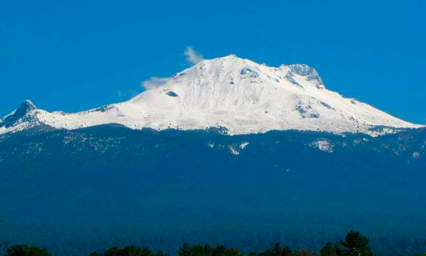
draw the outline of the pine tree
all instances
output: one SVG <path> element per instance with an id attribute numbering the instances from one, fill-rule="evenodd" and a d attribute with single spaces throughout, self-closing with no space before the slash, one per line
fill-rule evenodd
<path id="1" fill-rule="evenodd" d="M 53 256 L 47 250 L 36 246 L 19 245 L 15 245 L 7 249 L 7 253 L 6 256 Z"/>
<path id="2" fill-rule="evenodd" d="M 191 254 L 191 248 L 186 242 L 180 249 L 178 254 L 180 255 L 178 256 L 190 256 Z"/>
<path id="3" fill-rule="evenodd" d="M 321 256 L 337 256 L 336 247 L 335 245 L 332 245 L 329 241 L 321 250 L 320 252 Z"/>
<path id="4" fill-rule="evenodd" d="M 344 255 L 349 256 L 369 256 L 371 255 L 371 251 L 368 244 L 369 244 L 369 238 L 366 237 L 357 232 L 352 231 L 347 234 L 345 241 L 342 241 L 339 243 L 345 247 L 343 250 Z"/>

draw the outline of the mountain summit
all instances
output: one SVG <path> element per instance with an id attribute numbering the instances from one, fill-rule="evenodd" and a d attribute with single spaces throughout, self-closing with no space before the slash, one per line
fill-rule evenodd
<path id="1" fill-rule="evenodd" d="M 30 123 L 35 124 L 35 119 L 29 113 L 36 109 L 36 107 L 30 100 L 26 100 L 21 104 L 19 108 L 14 111 L 0 120 L 0 133 L 1 135 L 2 131 L 6 131 L 16 129 L 19 127 L 23 128 L 27 127 L 29 122 Z"/>
<path id="2" fill-rule="evenodd" d="M 273 130 L 289 130 L 320 131 L 338 134 L 347 133 L 366 133 L 372 135 L 377 135 L 403 128 L 417 128 L 422 127 L 401 120 L 357 100 L 344 97 L 326 88 L 316 69 L 303 64 L 285 65 L 270 67 L 231 55 L 224 57 L 203 61 L 173 76 L 162 86 L 145 91 L 129 101 L 82 112 L 70 114 L 59 112 L 52 113 L 37 109 L 31 102 L 27 101 L 17 110 L 0 120 L 0 134 L 18 131 L 41 124 L 60 129 L 74 129 L 112 123 L 122 124 L 132 129 L 152 128 L 158 130 L 172 128 L 185 130 L 221 128 L 229 134 L 238 134 L 261 133 Z"/>

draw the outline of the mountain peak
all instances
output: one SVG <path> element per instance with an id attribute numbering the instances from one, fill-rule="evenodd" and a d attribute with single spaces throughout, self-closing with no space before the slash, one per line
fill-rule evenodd
<path id="1" fill-rule="evenodd" d="M 37 109 L 35 105 L 29 100 L 25 100 L 16 110 L 2 119 L 0 121 L 0 128 L 5 127 L 7 128 L 15 126 L 23 122 L 28 122 L 34 119 L 33 117 L 28 117 L 29 113 L 32 111 Z"/>
<path id="2" fill-rule="evenodd" d="M 211 65 L 218 64 L 238 65 L 238 63 L 243 65 L 249 63 L 249 62 L 252 64 L 258 64 L 249 60 L 236 56 L 238 55 L 232 54 L 230 54 L 222 57 L 218 57 L 213 59 L 206 59 L 199 63 L 199 64 L 204 65 L 213 64 Z"/>
<path id="3" fill-rule="evenodd" d="M 25 100 L 16 111 L 24 114 L 24 115 L 29 112 L 33 110 L 37 109 L 34 103 L 30 100 Z"/>
<path id="4" fill-rule="evenodd" d="M 220 59 L 223 59 L 231 61 L 245 61 L 245 59 L 243 58 L 241 58 L 234 54 L 230 54 L 230 55 L 225 56 Z"/>
<path id="5" fill-rule="evenodd" d="M 238 57 L 234 54 L 209 60 L 207 59 L 188 69 L 186 73 L 189 71 L 195 71 L 195 76 L 204 76 L 203 71 L 209 74 L 214 73 L 217 78 L 230 73 L 236 74 L 239 73 L 243 76 L 251 76 L 251 78 L 259 77 L 261 79 L 267 77 L 271 79 L 280 80 L 285 79 L 294 84 L 299 84 L 296 80 L 295 76 L 297 76 L 303 80 L 307 81 L 318 89 L 325 89 L 324 83 L 317 70 L 313 67 L 303 64 L 280 65 L 279 67 L 275 67 L 264 64 L 260 64 L 251 60 Z"/>
<path id="6" fill-rule="evenodd" d="M 242 58 L 240 58 L 236 55 L 234 54 L 230 54 L 222 57 L 219 57 L 211 60 L 224 60 L 241 59 L 242 61 Z"/>
<path id="7" fill-rule="evenodd" d="M 242 59 L 237 56 L 238 55 L 232 54 L 231 54 L 218 58 L 221 59 L 238 59 L 236 58 L 240 59 Z"/>
<path id="8" fill-rule="evenodd" d="M 35 105 L 32 101 L 28 100 L 26 100 L 9 116 L 13 116 L 13 117 L 18 119 L 23 117 L 27 115 L 30 112 L 37 109 Z"/>

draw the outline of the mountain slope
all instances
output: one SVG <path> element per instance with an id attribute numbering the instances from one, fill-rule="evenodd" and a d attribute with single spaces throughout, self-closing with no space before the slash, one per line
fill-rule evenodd
<path id="1" fill-rule="evenodd" d="M 340 136 L 319 132 L 275 131 L 262 134 L 227 136 L 213 132 L 168 130 L 158 132 L 148 129 L 140 131 L 112 125 L 105 125 L 69 131 L 65 130 L 47 132 L 42 134 L 16 133 L 0 143 L 0 213 L 3 221 L 0 230 L 0 240 L 9 244 L 28 243 L 45 247 L 58 256 L 87 255 L 94 251 L 103 251 L 110 246 L 122 246 L 130 244 L 165 250 L 170 255 L 176 255 L 182 243 L 223 245 L 243 248 L 247 253 L 264 249 L 277 241 L 296 249 L 303 248 L 318 251 L 329 241 L 336 241 L 350 230 L 358 230 L 370 237 L 375 255 L 417 255 L 426 250 L 426 191 L 424 187 L 426 180 L 426 129 L 417 129 L 373 138 L 363 134 Z"/>
<path id="2" fill-rule="evenodd" d="M 132 129 L 151 128 L 161 130 L 172 128 L 187 130 L 215 128 L 225 128 L 228 134 L 240 134 L 261 133 L 273 130 L 290 130 L 321 131 L 339 134 L 346 133 L 366 133 L 372 135 L 377 135 L 403 128 L 417 128 L 421 127 L 396 118 L 357 100 L 348 98 L 326 89 L 316 70 L 306 65 L 283 65 L 277 68 L 258 64 L 249 60 L 239 58 L 234 55 L 204 61 L 171 77 L 164 85 L 144 92 L 138 96 L 126 102 L 110 105 L 96 109 L 73 114 L 58 112 L 51 113 L 33 108 L 23 117 L 25 121 L 19 121 L 14 125 L 4 125 L 8 116 L 0 120 L 0 134 L 20 130 L 42 124 L 60 129 L 74 129 L 112 123 L 122 124 Z"/>

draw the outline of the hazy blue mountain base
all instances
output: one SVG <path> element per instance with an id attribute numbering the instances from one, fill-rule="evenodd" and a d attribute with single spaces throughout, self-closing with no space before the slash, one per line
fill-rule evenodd
<path id="1" fill-rule="evenodd" d="M 0 240 L 8 244 L 25 243 L 40 245 L 59 255 L 84 255 L 96 250 L 103 251 L 108 247 L 132 244 L 176 252 L 183 243 L 209 243 L 241 248 L 248 252 L 262 250 L 276 242 L 299 248 L 318 250 L 327 242 L 343 237 L 349 230 L 356 229 L 370 237 L 375 254 L 419 253 L 426 250 L 426 130 L 409 131 L 377 138 L 361 135 L 336 136 L 328 134 L 291 131 L 242 136 L 226 136 L 214 132 L 198 131 L 185 132 L 172 130 L 160 132 L 149 130 L 135 131 L 115 126 L 102 126 L 73 131 L 51 131 L 47 129 L 42 133 L 22 133 L 0 138 L 0 215 L 4 221 L 0 226 Z"/>

